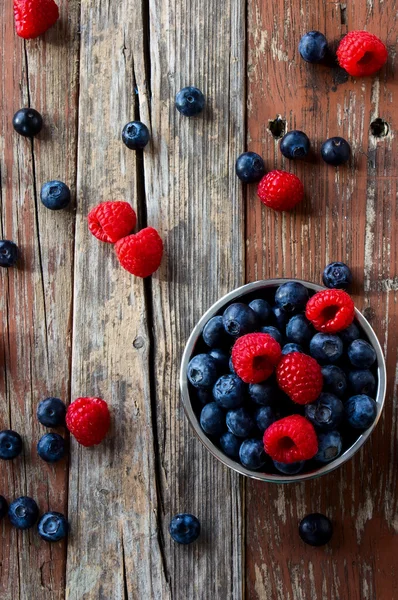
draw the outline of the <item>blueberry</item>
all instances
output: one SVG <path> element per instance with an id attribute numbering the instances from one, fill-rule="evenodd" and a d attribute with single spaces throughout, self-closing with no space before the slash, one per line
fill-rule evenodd
<path id="1" fill-rule="evenodd" d="M 37 451 L 39 455 L 44 461 L 49 462 L 56 462 L 63 458 L 65 454 L 65 441 L 59 434 L 55 433 L 47 433 L 41 437 L 37 445 Z"/>
<path id="2" fill-rule="evenodd" d="M 331 393 L 339 397 L 344 396 L 347 388 L 347 383 L 346 376 L 343 370 L 335 365 L 327 365 L 322 367 L 323 385 L 323 391 Z"/>
<path id="3" fill-rule="evenodd" d="M 56 542 L 66 537 L 68 532 L 68 522 L 63 514 L 56 512 L 48 512 L 43 514 L 39 521 L 37 526 L 40 537 L 46 541 L 51 542 Z"/>
<path id="4" fill-rule="evenodd" d="M 0 266 L 6 268 L 14 266 L 16 264 L 19 254 L 18 246 L 14 242 L 7 240 L 0 240 Z"/>
<path id="5" fill-rule="evenodd" d="M 245 152 L 238 157 L 235 168 L 236 174 L 241 181 L 245 183 L 252 183 L 260 181 L 265 174 L 265 165 L 263 159 L 257 154 L 253 152 Z"/>
<path id="6" fill-rule="evenodd" d="M 265 383 L 250 384 L 248 390 L 250 399 L 255 403 L 259 405 L 268 406 L 274 404 L 277 397 L 278 397 L 279 391 L 276 385 L 269 382 L 263 382 Z"/>
<path id="7" fill-rule="evenodd" d="M 230 356 L 224 351 L 220 349 L 214 348 L 209 352 L 209 355 L 217 361 L 219 371 L 224 372 L 228 372 L 229 368 L 229 362 Z"/>
<path id="8" fill-rule="evenodd" d="M 225 330 L 222 316 L 215 316 L 210 319 L 206 324 L 203 330 L 203 334 L 202 334 L 204 342 L 211 348 L 215 348 L 222 347 L 228 343 L 232 339 L 228 335 Z"/>
<path id="9" fill-rule="evenodd" d="M 266 300 L 260 299 L 256 299 L 249 303 L 249 307 L 257 314 L 258 320 L 261 325 L 265 325 L 272 317 L 272 312 L 270 304 Z"/>
<path id="10" fill-rule="evenodd" d="M 24 530 L 32 527 L 36 522 L 38 517 L 39 511 L 37 504 L 31 497 L 19 497 L 10 504 L 8 511 L 8 516 L 11 523 L 16 528 Z"/>
<path id="11" fill-rule="evenodd" d="M 37 408 L 37 418 L 41 424 L 47 427 L 56 427 L 65 425 L 66 408 L 65 404 L 58 398 L 50 397 L 45 399 L 40 402 Z"/>
<path id="12" fill-rule="evenodd" d="M 236 374 L 233 364 L 232 359 L 232 355 L 229 360 L 229 370 L 231 373 Z"/>
<path id="13" fill-rule="evenodd" d="M 335 429 L 339 426 L 343 419 L 344 413 L 344 406 L 341 400 L 332 394 L 328 393 L 321 393 L 316 402 L 311 404 L 307 404 L 305 408 L 305 417 L 319 430 L 326 431 Z"/>
<path id="14" fill-rule="evenodd" d="M 187 374 L 188 379 L 193 386 L 199 388 L 212 388 L 218 377 L 218 364 L 215 359 L 207 354 L 199 354 L 192 358 L 188 365 Z"/>
<path id="15" fill-rule="evenodd" d="M 313 63 L 320 63 L 325 57 L 327 52 L 328 46 L 326 37 L 318 31 L 310 31 L 303 35 L 299 43 L 299 52 L 301 56 L 306 62 Z"/>
<path id="16" fill-rule="evenodd" d="M 280 146 L 280 150 L 283 156 L 289 159 L 294 159 L 303 158 L 307 156 L 309 152 L 310 148 L 310 141 L 308 137 L 304 132 L 297 130 L 293 130 L 285 134 L 281 141 Z"/>
<path id="17" fill-rule="evenodd" d="M 324 161 L 328 164 L 334 166 L 338 166 L 345 163 L 349 160 L 351 151 L 349 143 L 344 139 L 340 137 L 334 137 L 327 140 L 322 144 L 321 149 L 321 155 Z"/>
<path id="18" fill-rule="evenodd" d="M 190 117 L 197 115 L 203 111 L 205 103 L 205 99 L 203 93 L 199 89 L 195 87 L 190 86 L 182 89 L 177 93 L 176 98 L 175 104 L 177 109 L 181 114 L 185 116 Z"/>
<path id="19" fill-rule="evenodd" d="M 143 149 L 148 143 L 150 138 L 150 134 L 148 129 L 146 125 L 139 121 L 133 121 L 126 124 L 123 129 L 122 134 L 122 140 L 125 145 L 130 149 L 134 150 Z"/>
<path id="20" fill-rule="evenodd" d="M 239 455 L 240 460 L 243 466 L 249 469 L 253 470 L 257 470 L 261 468 L 265 465 L 266 461 L 266 455 L 264 450 L 264 446 L 262 440 L 254 439 L 246 439 L 242 444 L 240 448 Z"/>
<path id="21" fill-rule="evenodd" d="M 6 500 L 3 496 L 0 495 L 0 520 L 4 518 L 7 514 L 8 510 L 8 504 Z"/>
<path id="22" fill-rule="evenodd" d="M 284 355 L 288 354 L 292 352 L 298 352 L 303 353 L 303 350 L 301 346 L 295 343 L 288 343 L 284 345 L 282 349 L 282 355 Z"/>
<path id="23" fill-rule="evenodd" d="M 289 317 L 284 310 L 276 306 L 275 306 L 271 308 L 273 315 L 273 320 L 276 325 L 281 331 L 285 330 L 286 325 L 288 321 Z"/>
<path id="24" fill-rule="evenodd" d="M 302 313 L 298 315 L 294 316 L 288 321 L 286 328 L 286 336 L 289 341 L 301 345 L 306 345 L 309 343 L 314 332 L 310 323 Z"/>
<path id="25" fill-rule="evenodd" d="M 199 520 L 194 515 L 183 513 L 174 516 L 171 521 L 169 527 L 169 532 L 173 540 L 178 543 L 186 545 L 192 543 L 199 537 L 201 529 Z"/>
<path id="26" fill-rule="evenodd" d="M 41 130 L 43 125 L 43 121 L 42 117 L 39 112 L 34 109 L 30 108 L 23 108 L 16 112 L 13 118 L 13 126 L 16 132 L 25 137 L 33 137 L 37 135 Z"/>
<path id="27" fill-rule="evenodd" d="M 348 380 L 350 391 L 355 395 L 362 395 L 362 394 L 373 397 L 376 389 L 376 380 L 372 372 L 368 370 L 356 370 L 348 373 Z"/>
<path id="28" fill-rule="evenodd" d="M 230 432 L 225 432 L 220 438 L 220 445 L 223 452 L 228 456 L 235 459 L 239 458 L 239 450 L 242 443 L 242 440 L 238 438 Z"/>
<path id="29" fill-rule="evenodd" d="M 260 328 L 261 333 L 265 333 L 269 335 L 275 339 L 282 347 L 283 344 L 283 337 L 281 333 L 276 327 L 272 326 L 265 326 Z"/>
<path id="30" fill-rule="evenodd" d="M 256 314 L 250 307 L 242 303 L 233 303 L 223 312 L 223 319 L 224 327 L 228 334 L 235 337 L 238 337 L 255 331 L 258 325 L 258 322 Z"/>
<path id="31" fill-rule="evenodd" d="M 0 459 L 6 460 L 10 460 L 16 458 L 21 454 L 23 445 L 21 436 L 16 432 L 12 430 L 4 430 L 0 432 Z"/>
<path id="32" fill-rule="evenodd" d="M 209 403 L 214 401 L 212 393 L 212 390 L 202 388 L 198 388 L 197 390 L 196 388 L 196 396 L 199 402 L 202 406 Z"/>
<path id="33" fill-rule="evenodd" d="M 310 352 L 311 356 L 321 363 L 332 363 L 337 361 L 341 358 L 343 351 L 343 344 L 340 338 L 337 335 L 318 333 L 311 339 L 310 346 Z"/>
<path id="34" fill-rule="evenodd" d="M 324 270 L 323 275 L 323 282 L 325 286 L 329 288 L 344 289 L 344 290 L 348 289 L 351 284 L 353 279 L 352 274 L 349 268 L 345 263 L 341 262 L 333 262 L 327 266 Z"/>
<path id="35" fill-rule="evenodd" d="M 304 309 L 308 300 L 308 291 L 301 283 L 292 281 L 282 284 L 277 290 L 275 296 L 275 301 L 276 305 L 287 313 L 292 314 Z"/>
<path id="36" fill-rule="evenodd" d="M 249 413 L 245 408 L 238 408 L 228 411 L 226 418 L 226 422 L 228 430 L 236 436 L 241 438 L 245 438 L 249 436 L 254 427 L 254 423 L 252 418 Z"/>
<path id="37" fill-rule="evenodd" d="M 333 533 L 333 526 L 329 518 L 319 513 L 312 513 L 303 518 L 299 526 L 299 535 L 304 542 L 312 546 L 321 546 L 326 544 L 331 540 Z"/>
<path id="38" fill-rule="evenodd" d="M 347 346 L 350 344 L 355 340 L 360 338 L 361 336 L 360 331 L 356 324 L 352 323 L 348 328 L 339 332 L 339 336 L 342 340 L 345 345 Z"/>
<path id="39" fill-rule="evenodd" d="M 348 348 L 348 356 L 352 365 L 360 369 L 367 369 L 373 365 L 376 360 L 376 353 L 373 347 L 369 343 L 362 339 L 358 339 L 353 341 Z"/>
<path id="40" fill-rule="evenodd" d="M 255 419 L 258 429 L 263 433 L 270 425 L 276 421 L 276 417 L 271 407 L 269 406 L 260 406 L 256 411 L 255 415 Z"/>
<path id="41" fill-rule="evenodd" d="M 340 433 L 337 431 L 328 432 L 319 434 L 318 439 L 318 451 L 314 458 L 318 462 L 325 464 L 330 462 L 337 458 L 341 454 L 342 448 L 342 441 Z"/>
<path id="42" fill-rule="evenodd" d="M 362 394 L 351 397 L 345 402 L 345 412 L 348 423 L 355 429 L 366 429 L 371 426 L 375 419 L 377 414 L 377 405 L 375 401 L 368 396 Z"/>
<path id="43" fill-rule="evenodd" d="M 45 183 L 41 188 L 40 197 L 42 202 L 45 207 L 51 210 L 60 210 L 66 208 L 69 204 L 71 199 L 71 195 L 69 187 L 64 183 L 60 181 L 54 180 Z"/>
<path id="44" fill-rule="evenodd" d="M 219 378 L 215 384 L 213 390 L 213 396 L 218 405 L 226 409 L 236 408 L 242 405 L 245 399 L 247 388 L 246 384 L 236 375 L 232 374 L 227 374 Z"/>
<path id="45" fill-rule="evenodd" d="M 303 469 L 305 465 L 305 461 L 301 461 L 288 464 L 279 462 L 277 461 L 273 461 L 275 468 L 279 471 L 287 475 L 294 475 L 300 473 Z"/>
<path id="46" fill-rule="evenodd" d="M 216 402 L 211 402 L 203 407 L 200 417 L 200 424 L 203 430 L 209 435 L 222 434 L 225 430 L 225 415 L 223 411 Z"/>

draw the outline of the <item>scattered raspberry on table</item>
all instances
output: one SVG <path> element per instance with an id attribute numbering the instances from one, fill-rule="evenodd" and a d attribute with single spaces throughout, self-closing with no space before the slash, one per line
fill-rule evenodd
<path id="1" fill-rule="evenodd" d="M 366 31 L 351 31 L 342 39 L 337 50 L 337 56 L 339 64 L 343 68 L 352 76 L 357 77 L 368 76 L 372 75 L 381 69 L 386 62 L 388 57 L 387 49 L 383 42 L 375 35 Z"/>
<path id="2" fill-rule="evenodd" d="M 57 4 L 52 0 L 14 0 L 14 16 L 17 35 L 25 39 L 30 39 L 35 38 L 43 34 L 51 27 L 55 24 L 59 17 L 59 10 Z"/>
<path id="3" fill-rule="evenodd" d="M 136 225 L 137 220 L 135 211 L 128 202 L 122 201 L 107 201 L 101 203 L 91 210 L 88 216 L 88 226 L 90 231 L 95 237 L 101 241 L 109 243 L 115 243 L 122 238 L 127 236 L 132 233 Z"/>
<path id="4" fill-rule="evenodd" d="M 115 245 L 116 253 L 121 266 L 129 272 L 138 277 L 145 278 L 153 274 L 159 268 L 163 254 L 163 243 L 157 231 L 153 227 L 148 227 L 143 229 L 136 234 L 127 236 L 120 240 Z"/>
<path id="5" fill-rule="evenodd" d="M 68 429 L 80 444 L 87 447 L 99 444 L 103 440 L 109 429 L 110 425 L 110 415 L 107 403 L 102 399 L 95 397 L 82 397 L 77 399 L 69 405 L 66 415 L 66 424 Z"/>
<path id="6" fill-rule="evenodd" d="M 279 211 L 287 211 L 292 209 L 304 199 L 304 188 L 302 182 L 296 175 L 280 170 L 273 170 L 264 176 L 259 183 L 257 192 L 260 199 L 265 205 L 274 210 Z"/>

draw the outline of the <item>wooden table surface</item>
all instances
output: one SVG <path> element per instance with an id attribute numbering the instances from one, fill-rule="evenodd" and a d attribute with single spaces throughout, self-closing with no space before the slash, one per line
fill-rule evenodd
<path id="1" fill-rule="evenodd" d="M 32 530 L 17 533 L 5 520 L 0 524 L 0 599 L 5 600 L 112 599 L 235 600 L 398 600 L 397 560 L 398 544 L 398 426 L 397 422 L 398 236 L 398 103 L 396 47 L 398 3 L 394 0 L 357 0 L 347 4 L 331 1 L 204 0 L 199 4 L 170 0 L 59 0 L 62 20 L 42 38 L 26 42 L 15 36 L 11 0 L 0 3 L 2 65 L 0 81 L 0 220 L 1 236 L 19 244 L 23 258 L 18 268 L 2 270 L 0 304 L 1 331 L 0 428 L 15 428 L 24 437 L 24 456 L 0 467 L 0 493 L 11 499 L 23 494 L 36 498 L 41 510 L 66 511 L 72 528 L 68 543 L 47 544 Z M 323 266 L 333 260 L 344 260 L 354 269 L 354 298 L 378 333 L 387 358 L 388 390 L 384 415 L 369 442 L 350 463 L 330 475 L 306 484 L 279 486 L 242 479 L 216 462 L 196 439 L 182 411 L 178 386 L 179 365 L 185 342 L 196 321 L 218 297 L 246 281 L 278 276 L 299 277 L 320 283 Z M 88 450 L 71 441 L 69 459 L 51 467 L 39 459 L 34 448 L 43 430 L 35 416 L 37 402 L 50 394 L 68 401 L 82 395 L 104 397 L 112 408 L 112 431 L 102 445 Z M 159 271 L 150 280 L 137 279 L 118 267 L 112 248 L 95 240 L 88 232 L 86 217 L 91 207 L 104 199 L 127 199 L 138 212 L 140 225 L 156 226 L 165 241 L 165 257 Z M 364 28 L 380 36 L 389 47 L 389 63 L 377 76 L 355 81 L 337 69 L 303 63 L 296 48 L 302 33 L 315 28 L 334 41 L 350 30 Z M 302 176 L 307 195 L 301 208 L 290 214 L 274 214 L 259 203 L 255 188 L 242 188 L 234 173 L 235 158 L 247 148 L 263 154 L 268 168 L 284 167 Z M 278 114 L 290 129 L 304 129 L 313 143 L 314 155 L 308 163 L 287 163 L 268 127 Z M 326 512 L 336 524 L 332 543 L 323 548 L 304 547 L 297 534 L 298 520 L 311 511 Z M 204 532 L 199 542 L 187 548 L 173 544 L 168 533 L 169 518 L 177 512 L 192 512 L 200 518 Z M 42 183 L 60 178 L 73 189 L 74 208 L 56 213 L 44 209 L 37 195 Z M 190 83 L 202 89 L 208 102 L 204 117 L 183 119 L 174 108 L 175 92 Z M 324 165 L 318 157 L 322 141 L 336 134 L 349 139 L 354 155 L 349 165 L 337 169 Z M 30 105 L 44 114 L 45 129 L 32 143 L 14 133 L 11 119 L 17 108 Z M 142 154 L 126 150 L 119 137 L 124 123 L 139 117 L 151 129 L 151 143 Z M 370 126 L 377 117 L 389 124 L 388 136 L 375 137 Z"/>

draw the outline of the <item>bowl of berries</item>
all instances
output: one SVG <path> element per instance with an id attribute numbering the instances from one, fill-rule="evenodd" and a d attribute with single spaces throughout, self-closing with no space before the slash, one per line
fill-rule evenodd
<path id="1" fill-rule="evenodd" d="M 283 483 L 307 480 L 329 473 L 349 460 L 367 440 L 379 420 L 384 404 L 386 385 L 385 361 L 377 336 L 366 319 L 355 307 L 352 299 L 344 289 L 328 289 L 307 281 L 284 279 L 273 279 L 250 283 L 234 290 L 220 299 L 204 314 L 191 333 L 182 358 L 180 384 L 184 409 L 195 432 L 206 448 L 225 465 L 246 476 L 264 481 Z"/>

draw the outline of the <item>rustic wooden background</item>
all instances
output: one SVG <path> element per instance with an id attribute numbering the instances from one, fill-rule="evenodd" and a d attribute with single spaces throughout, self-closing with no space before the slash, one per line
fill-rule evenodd
<path id="1" fill-rule="evenodd" d="M 59 0 L 62 20 L 41 39 L 25 42 L 15 36 L 11 0 L 0 4 L 2 66 L 0 81 L 0 219 L 1 237 L 16 240 L 24 256 L 19 268 L 1 271 L 0 317 L 1 325 L 0 428 L 12 427 L 24 435 L 24 457 L 0 466 L 0 493 L 10 499 L 25 493 L 37 499 L 41 510 L 68 511 L 72 531 L 67 544 L 46 545 L 33 530 L 17 533 L 4 520 L 0 525 L 0 599 L 5 600 L 167 599 L 180 600 L 398 600 L 396 561 L 398 546 L 397 469 L 398 465 L 397 384 L 398 275 L 397 104 L 396 48 L 398 29 L 396 0 L 341 3 L 325 0 L 269 3 L 264 0 L 204 0 L 198 5 L 171 0 Z M 221 295 L 245 281 L 277 276 L 296 276 L 319 282 L 325 263 L 340 259 L 350 263 L 355 274 L 355 299 L 377 331 L 387 357 L 388 393 L 383 419 L 366 447 L 345 468 L 314 482 L 284 487 L 243 480 L 216 462 L 193 436 L 182 410 L 178 390 L 178 368 L 184 344 L 198 317 Z M 112 405 L 113 430 L 102 446 L 86 450 L 71 441 L 70 460 L 50 467 L 37 458 L 35 446 L 43 431 L 34 414 L 39 399 L 54 394 L 68 401 L 80 395 L 100 395 Z M 110 246 L 100 244 L 88 234 L 85 217 L 92 206 L 104 199 L 127 199 L 138 211 L 140 223 L 157 227 L 165 241 L 166 259 L 151 281 L 137 280 L 118 267 Z M 337 69 L 304 64 L 296 46 L 304 31 L 318 29 L 337 42 L 345 32 L 362 27 L 379 35 L 390 46 L 389 63 L 377 77 L 355 81 Z M 304 205 L 294 213 L 279 216 L 261 206 L 253 189 L 242 188 L 234 174 L 235 158 L 245 147 L 263 154 L 269 168 L 282 165 L 301 175 L 307 192 Z M 268 126 L 279 115 L 289 128 L 303 128 L 313 142 L 314 156 L 304 164 L 285 163 Z M 335 537 L 327 548 L 304 547 L 297 535 L 298 520 L 314 509 L 326 512 L 335 522 Z M 171 515 L 179 511 L 191 511 L 201 519 L 204 534 L 192 547 L 179 547 L 170 540 L 167 529 Z M 55 213 L 45 210 L 37 196 L 43 182 L 55 178 L 66 181 L 76 197 L 74 209 Z M 201 87 L 208 101 L 204 117 L 183 119 L 174 109 L 175 92 L 189 83 Z M 348 167 L 329 168 L 319 160 L 320 143 L 331 135 L 344 135 L 353 147 L 353 159 Z M 44 114 L 45 129 L 33 143 L 14 134 L 11 122 L 16 109 L 30 104 Z M 127 150 L 120 141 L 121 127 L 132 118 L 141 118 L 150 128 L 153 140 L 142 155 Z M 390 125 L 388 136 L 375 137 L 369 125 L 378 117 Z"/>

